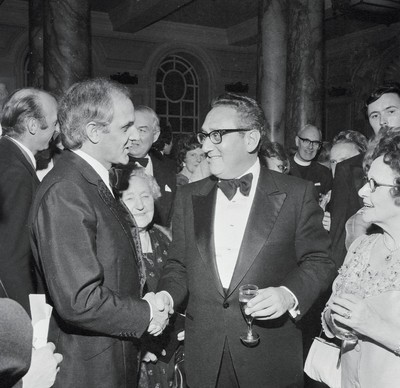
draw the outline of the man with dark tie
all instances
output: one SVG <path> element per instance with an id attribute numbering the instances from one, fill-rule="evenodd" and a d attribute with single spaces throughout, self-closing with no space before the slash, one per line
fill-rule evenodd
<path id="1" fill-rule="evenodd" d="M 155 209 L 154 222 L 163 226 L 170 226 L 172 211 L 172 207 L 176 189 L 176 167 L 174 162 L 170 159 L 165 157 L 159 152 L 152 149 L 152 145 L 156 142 L 160 134 L 160 130 L 159 119 L 157 115 L 151 108 L 139 104 L 135 109 L 135 127 L 132 137 L 132 144 L 130 150 L 130 163 L 138 163 L 144 167 L 147 174 L 154 176 L 161 190 L 161 196 L 155 203 Z"/>
<path id="2" fill-rule="evenodd" d="M 1 124 L 4 135 L 0 138 L 0 277 L 9 298 L 13 299 L 20 303 L 30 315 L 29 302 L 29 293 L 36 293 L 36 282 L 33 267 L 33 260 L 29 240 L 28 217 L 34 195 L 39 184 L 35 169 L 36 167 L 35 154 L 47 148 L 58 126 L 57 121 L 57 103 L 54 97 L 43 91 L 31 88 L 17 90 L 7 98 L 4 104 Z"/>
<path id="3" fill-rule="evenodd" d="M 270 388 L 303 387 L 302 335 L 296 323 L 307 311 L 322 291 L 326 289 L 334 276 L 334 265 L 330 257 L 329 238 L 322 226 L 323 213 L 313 195 L 313 183 L 271 171 L 261 166 L 256 152 L 265 133 L 263 111 L 255 101 L 247 97 L 228 94 L 215 99 L 197 138 L 207 156 L 212 176 L 179 189 L 177 193 L 172 224 L 173 239 L 168 259 L 160 281 L 157 297 L 167 305 L 178 306 L 188 297 L 185 327 L 185 367 L 188 386 L 192 388 L 237 387 Z M 258 295 L 247 304 L 246 312 L 254 317 L 253 328 L 260 336 L 260 341 L 251 347 L 241 342 L 240 337 L 246 330 L 246 322 L 239 307 L 239 286 L 253 284 L 259 287 Z"/>
<path id="4" fill-rule="evenodd" d="M 112 164 L 126 164 L 134 127 L 135 111 L 126 88 L 105 79 L 94 79 L 75 84 L 65 94 L 61 101 L 58 117 L 65 150 L 51 171 L 46 175 L 39 188 L 32 209 L 30 224 L 33 253 L 46 289 L 47 302 L 54 306 L 49 335 L 65 358 L 54 386 L 58 388 L 136 388 L 138 371 L 140 338 L 145 331 L 156 332 L 166 326 L 168 311 L 160 312 L 155 303 L 154 294 L 143 295 L 145 275 L 138 231 L 134 220 L 114 195 L 110 184 L 108 171 Z"/>

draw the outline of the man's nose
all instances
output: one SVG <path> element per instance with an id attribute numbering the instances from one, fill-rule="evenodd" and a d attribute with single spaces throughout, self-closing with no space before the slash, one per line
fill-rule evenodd
<path id="1" fill-rule="evenodd" d="M 213 144 L 208 136 L 207 138 L 206 136 L 204 143 L 202 145 L 202 149 L 207 155 L 207 151 L 208 152 L 212 149 L 213 145 Z"/>
<path id="2" fill-rule="evenodd" d="M 388 119 L 386 115 L 384 114 L 383 113 L 380 117 L 380 125 L 383 126 L 388 125 Z"/>
<path id="3" fill-rule="evenodd" d="M 132 125 L 131 129 L 130 127 L 130 134 L 129 139 L 132 140 L 138 140 L 139 138 L 139 132 L 136 126 L 135 125 Z"/>

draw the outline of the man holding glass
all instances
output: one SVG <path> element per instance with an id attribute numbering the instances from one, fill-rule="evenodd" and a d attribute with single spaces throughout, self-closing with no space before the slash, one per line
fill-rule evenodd
<path id="1" fill-rule="evenodd" d="M 311 183 L 271 171 L 260 166 L 257 153 L 261 139 L 265 132 L 263 111 L 254 100 L 241 96 L 229 94 L 216 98 L 197 137 L 207 157 L 212 176 L 178 189 L 172 224 L 173 240 L 169 255 L 159 286 L 159 297 L 166 304 L 180 305 L 188 295 L 185 329 L 185 365 L 188 386 L 192 388 L 223 387 L 301 387 L 303 383 L 303 365 L 301 333 L 295 323 L 309 308 L 321 292 L 328 287 L 335 273 L 329 250 L 329 238 L 322 226 L 322 212 L 314 198 Z M 260 337 L 254 344 L 240 338 L 246 331 L 246 322 L 239 306 L 239 288 L 247 284 L 258 286 L 258 293 L 248 304 L 244 311 L 254 317 L 253 330 Z"/>

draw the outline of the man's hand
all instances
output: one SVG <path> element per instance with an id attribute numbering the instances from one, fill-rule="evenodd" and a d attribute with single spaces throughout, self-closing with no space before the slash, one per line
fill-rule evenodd
<path id="1" fill-rule="evenodd" d="M 33 349 L 30 369 L 29 369 L 27 373 L 23 378 L 23 388 L 48 388 L 52 387 L 55 381 L 57 373 L 59 370 L 59 365 L 63 359 L 62 355 L 58 353 L 54 353 L 55 349 L 55 345 L 50 342 L 40 349 Z"/>
<path id="2" fill-rule="evenodd" d="M 258 295 L 249 301 L 245 310 L 245 314 L 252 315 L 255 319 L 267 320 L 279 318 L 281 316 L 289 310 L 294 307 L 295 302 L 292 295 L 284 288 L 278 287 L 269 287 L 264 289 L 260 289 Z"/>
<path id="3" fill-rule="evenodd" d="M 153 316 L 148 328 L 148 332 L 152 335 L 156 336 L 160 335 L 167 325 L 169 321 L 169 317 L 173 312 L 170 299 L 167 295 L 161 292 L 157 294 L 152 293 L 148 293 L 142 298 L 151 304 Z"/>

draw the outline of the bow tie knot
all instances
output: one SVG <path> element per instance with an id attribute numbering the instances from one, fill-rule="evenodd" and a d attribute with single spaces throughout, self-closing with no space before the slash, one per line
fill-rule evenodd
<path id="1" fill-rule="evenodd" d="M 146 157 L 136 158 L 138 157 L 132 157 L 131 155 L 131 161 L 137 162 L 139 164 L 143 167 L 145 168 L 148 164 L 149 163 L 149 159 Z"/>
<path id="2" fill-rule="evenodd" d="M 226 196 L 228 200 L 232 200 L 236 193 L 238 188 L 244 196 L 248 196 L 250 192 L 253 177 L 253 173 L 249 173 L 238 179 L 221 180 L 218 182 L 218 186 Z"/>

